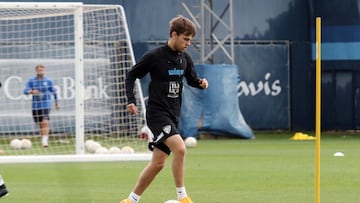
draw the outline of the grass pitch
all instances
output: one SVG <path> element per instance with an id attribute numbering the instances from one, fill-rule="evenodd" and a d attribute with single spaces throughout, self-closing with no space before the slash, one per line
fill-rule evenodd
<path id="1" fill-rule="evenodd" d="M 290 141 L 291 133 L 256 133 L 256 140 L 229 139 L 225 140 L 199 140 L 197 148 L 189 148 L 186 166 L 186 184 L 188 192 L 196 203 L 306 203 L 315 202 L 315 141 Z M 129 194 L 139 174 L 147 162 L 103 162 L 101 163 L 65 163 L 33 164 L 0 164 L 0 171 L 10 192 L 9 196 L 0 200 L 7 203 L 117 203 Z M 321 202 L 328 203 L 360 203 L 360 196 L 358 192 L 360 185 L 360 135 L 339 133 L 334 135 L 322 134 L 321 145 Z M 170 165 L 171 161 L 171 156 L 166 167 L 158 176 L 153 183 L 143 195 L 141 202 L 148 203 L 161 203 L 169 199 L 175 199 L 175 190 L 173 183 Z M 333 157 L 334 152 L 343 152 L 345 157 Z"/>

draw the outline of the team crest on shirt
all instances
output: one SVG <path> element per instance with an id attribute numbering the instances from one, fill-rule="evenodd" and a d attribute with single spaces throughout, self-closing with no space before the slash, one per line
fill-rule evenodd
<path id="1" fill-rule="evenodd" d="M 171 81 L 170 83 L 169 81 L 169 90 L 168 97 L 172 98 L 176 98 L 179 97 L 180 89 L 180 85 L 179 83 L 175 81 Z"/>
<path id="2" fill-rule="evenodd" d="M 167 134 L 169 134 L 171 131 L 171 125 L 167 125 L 163 127 L 163 131 Z"/>

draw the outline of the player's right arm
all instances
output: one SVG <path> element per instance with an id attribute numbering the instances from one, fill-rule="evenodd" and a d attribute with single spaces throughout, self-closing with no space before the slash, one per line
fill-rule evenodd
<path id="1" fill-rule="evenodd" d="M 127 101 L 128 101 L 127 110 L 132 114 L 137 114 L 136 99 L 134 94 L 134 90 L 135 80 L 139 78 L 139 79 L 143 77 L 149 72 L 149 68 L 151 65 L 151 54 L 147 53 L 140 59 L 138 63 L 135 64 L 132 68 L 127 74 L 125 82 Z"/>
<path id="2" fill-rule="evenodd" d="M 25 95 L 31 94 L 35 95 L 39 93 L 38 90 L 34 89 L 32 83 L 33 85 L 32 79 L 29 79 L 28 82 L 27 82 L 23 92 Z"/>
<path id="3" fill-rule="evenodd" d="M 131 103 L 127 105 L 127 109 L 129 113 L 130 112 L 132 114 L 136 115 L 137 113 L 137 106 L 133 103 Z"/>

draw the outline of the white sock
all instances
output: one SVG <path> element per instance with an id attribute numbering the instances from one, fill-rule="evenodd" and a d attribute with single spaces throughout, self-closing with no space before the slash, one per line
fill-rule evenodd
<path id="1" fill-rule="evenodd" d="M 187 197 L 187 195 L 185 187 L 176 187 L 176 191 L 178 199 L 179 200 L 183 198 Z"/>
<path id="2" fill-rule="evenodd" d="M 50 136 L 46 135 L 43 135 L 42 138 L 42 144 L 43 146 L 47 146 L 48 144 L 48 137 Z"/>
<path id="3" fill-rule="evenodd" d="M 4 184 L 4 182 L 1 176 L 0 177 L 0 186 Z"/>
<path id="4" fill-rule="evenodd" d="M 130 199 L 131 203 L 138 203 L 141 197 L 141 196 L 138 195 L 133 192 L 131 192 L 128 198 Z"/>

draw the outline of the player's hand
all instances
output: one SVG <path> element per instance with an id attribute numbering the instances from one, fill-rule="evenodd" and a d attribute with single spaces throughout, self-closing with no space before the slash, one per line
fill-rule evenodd
<path id="1" fill-rule="evenodd" d="M 208 88 L 208 81 L 204 78 L 199 80 L 200 86 L 201 87 L 204 89 Z"/>
<path id="2" fill-rule="evenodd" d="M 55 105 L 56 110 L 59 110 L 60 108 L 60 106 L 58 102 L 56 102 Z"/>
<path id="3" fill-rule="evenodd" d="M 33 90 L 30 90 L 30 94 L 37 95 L 39 94 L 39 91 L 35 89 L 31 89 Z"/>
<path id="4" fill-rule="evenodd" d="M 129 113 L 130 112 L 132 114 L 136 115 L 137 113 L 137 106 L 133 103 L 131 103 L 127 105 L 127 109 Z"/>

